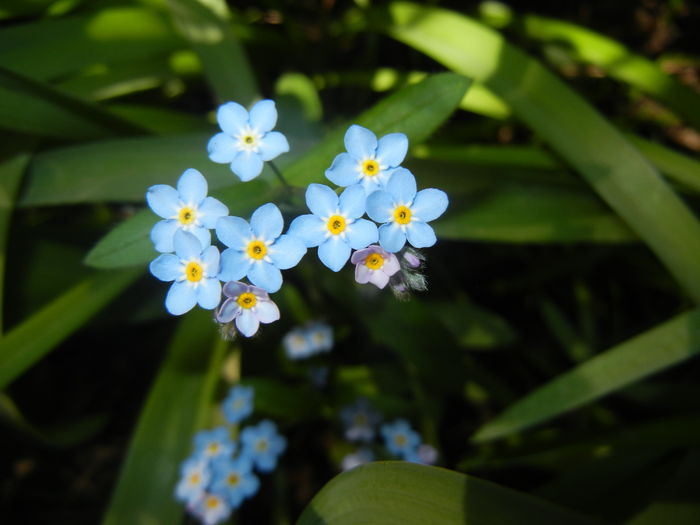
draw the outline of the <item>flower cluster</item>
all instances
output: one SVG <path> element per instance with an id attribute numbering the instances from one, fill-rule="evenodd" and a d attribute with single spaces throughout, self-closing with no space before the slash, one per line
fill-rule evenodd
<path id="1" fill-rule="evenodd" d="M 308 358 L 319 353 L 328 352 L 332 349 L 334 341 L 332 328 L 328 325 L 319 321 L 313 321 L 303 326 L 296 327 L 285 335 L 282 342 L 286 354 L 289 359 L 295 360 Z"/>
<path id="2" fill-rule="evenodd" d="M 275 203 L 266 203 L 255 210 L 249 220 L 229 215 L 229 210 L 223 203 L 209 196 L 206 179 L 195 169 L 185 169 L 175 188 L 162 184 L 149 188 L 146 198 L 151 209 L 162 219 L 152 228 L 151 235 L 155 250 L 162 253 L 150 264 L 150 271 L 158 279 L 172 283 L 165 300 L 166 309 L 173 315 L 182 315 L 197 305 L 205 309 L 216 309 L 215 317 L 227 337 L 237 332 L 247 337 L 255 335 L 261 323 L 270 323 L 280 318 L 279 310 L 268 295 L 282 288 L 282 272 L 297 265 L 309 248 L 317 248 L 320 261 L 334 272 L 340 271 L 350 259 L 354 265 L 356 282 L 391 288 L 402 299 L 411 290 L 425 290 L 425 281 L 420 270 L 423 257 L 416 249 L 432 246 L 437 239 L 429 223 L 447 210 L 448 198 L 443 191 L 431 188 L 418 191 L 414 174 L 401 166 L 408 148 L 408 138 L 402 133 L 391 133 L 379 139 L 369 130 L 352 124 L 345 135 L 346 152 L 338 154 L 325 174 L 330 181 L 344 188 L 340 194 L 324 184 L 310 184 L 306 191 L 306 205 L 311 213 L 296 216 L 284 234 L 284 217 Z M 277 120 L 275 105 L 272 100 L 261 100 L 248 111 L 235 102 L 229 102 L 218 108 L 217 119 L 222 131 L 210 139 L 207 149 L 212 162 L 229 164 L 233 172 L 244 182 L 260 175 L 264 164 L 290 149 L 284 134 L 273 130 Z M 305 357 L 325 348 L 309 338 L 309 328 L 288 335 L 285 346 L 290 357 Z M 212 244 L 211 229 L 224 247 L 223 251 Z"/>
<path id="3" fill-rule="evenodd" d="M 354 403 L 344 408 L 340 413 L 344 426 L 344 436 L 348 441 L 364 443 L 361 447 L 354 452 L 345 456 L 341 462 L 341 469 L 347 470 L 376 459 L 378 455 L 371 447 L 377 435 L 377 428 L 382 419 L 381 415 L 373 408 L 367 399 L 361 397 Z M 379 432 L 383 438 L 384 450 L 392 457 L 412 462 L 431 465 L 437 462 L 437 452 L 435 448 L 427 444 L 423 444 L 420 435 L 411 428 L 408 422 L 401 418 L 391 423 L 385 423 L 379 427 Z"/>
<path id="4" fill-rule="evenodd" d="M 244 427 L 240 432 L 238 442 L 232 440 L 233 426 L 221 426 L 209 431 L 201 431 L 194 436 L 194 453 L 181 464 L 181 476 L 175 490 L 175 498 L 185 504 L 189 512 L 206 525 L 212 525 L 226 520 L 245 500 L 254 496 L 259 489 L 260 482 L 255 472 L 270 473 L 276 468 L 278 457 L 286 447 L 286 439 L 278 433 L 276 426 L 272 421 L 264 420 L 253 426 Z M 253 412 L 253 389 L 237 385 L 231 389 L 223 404 L 223 412 L 228 425 L 236 425 Z"/>

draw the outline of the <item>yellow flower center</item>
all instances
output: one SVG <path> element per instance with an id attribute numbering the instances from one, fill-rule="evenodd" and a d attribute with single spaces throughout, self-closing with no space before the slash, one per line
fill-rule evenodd
<path id="1" fill-rule="evenodd" d="M 248 309 L 252 308 L 257 304 L 257 299 L 254 293 L 246 292 L 239 295 L 236 301 L 241 307 Z"/>
<path id="2" fill-rule="evenodd" d="M 257 441 L 256 446 L 256 450 L 259 452 L 265 452 L 268 448 L 268 444 L 266 440 L 265 439 L 261 439 Z"/>
<path id="3" fill-rule="evenodd" d="M 339 215 L 333 215 L 328 219 L 327 226 L 328 230 L 334 235 L 337 235 L 343 232 L 346 228 L 346 222 L 345 218 Z"/>
<path id="4" fill-rule="evenodd" d="M 380 170 L 379 164 L 375 160 L 371 159 L 366 159 L 362 164 L 362 172 L 364 175 L 372 177 L 378 174 Z"/>
<path id="5" fill-rule="evenodd" d="M 239 474 L 235 473 L 230 473 L 227 479 L 228 484 L 232 487 L 233 487 L 237 486 L 240 480 Z"/>
<path id="6" fill-rule="evenodd" d="M 215 455 L 219 450 L 219 444 L 215 442 L 214 443 L 210 443 L 207 448 L 207 452 L 211 455 Z"/>
<path id="7" fill-rule="evenodd" d="M 193 223 L 196 219 L 196 215 L 195 210 L 190 207 L 183 207 L 179 210 L 178 219 L 181 225 L 189 225 Z"/>
<path id="8" fill-rule="evenodd" d="M 411 220 L 411 211 L 408 207 L 404 206 L 398 206 L 394 211 L 394 219 L 396 223 L 403 224 L 408 224 Z"/>
<path id="9" fill-rule="evenodd" d="M 189 262 L 186 267 L 185 272 L 186 277 L 188 281 L 193 282 L 199 282 L 203 277 L 204 273 L 202 267 L 199 263 L 195 262 Z"/>
<path id="10" fill-rule="evenodd" d="M 407 441 L 406 437 L 402 434 L 399 434 L 394 437 L 394 441 L 397 446 L 402 447 L 406 445 Z"/>
<path id="11" fill-rule="evenodd" d="M 384 260 L 383 256 L 378 253 L 372 253 L 366 258 L 364 263 L 369 269 L 374 270 L 380 269 L 384 265 Z"/>
<path id="12" fill-rule="evenodd" d="M 247 247 L 247 253 L 252 259 L 260 260 L 264 258 L 267 252 L 267 247 L 263 241 L 256 240 L 249 243 Z"/>
<path id="13" fill-rule="evenodd" d="M 219 500 L 216 496 L 211 496 L 207 498 L 206 503 L 207 508 L 213 509 L 219 506 Z"/>
<path id="14" fill-rule="evenodd" d="M 199 474 L 200 473 L 195 473 L 190 476 L 190 482 L 192 485 L 196 485 L 200 483 L 201 477 Z"/>
<path id="15" fill-rule="evenodd" d="M 243 137 L 243 142 L 245 142 L 247 144 L 252 144 L 255 142 L 255 138 L 253 136 L 249 135 Z"/>

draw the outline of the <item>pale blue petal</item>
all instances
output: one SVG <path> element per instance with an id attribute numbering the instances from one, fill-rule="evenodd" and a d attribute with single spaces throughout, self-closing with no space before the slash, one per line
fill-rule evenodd
<path id="1" fill-rule="evenodd" d="M 244 283 L 238 282 L 229 281 L 224 285 L 223 290 L 224 295 L 228 297 L 234 298 L 245 292 L 249 290 L 249 286 Z"/>
<path id="2" fill-rule="evenodd" d="M 227 323 L 232 321 L 239 311 L 240 307 L 237 302 L 233 299 L 226 299 L 217 313 L 216 317 L 219 322 L 223 323 Z"/>
<path id="3" fill-rule="evenodd" d="M 163 253 L 174 252 L 174 235 L 179 226 L 179 220 L 170 219 L 161 221 L 155 224 L 150 233 L 150 238 L 154 245 L 156 250 Z"/>
<path id="4" fill-rule="evenodd" d="M 375 134 L 369 130 L 358 125 L 352 125 L 347 131 L 344 138 L 344 143 L 347 151 L 353 156 L 361 160 L 373 156 L 377 147 L 377 140 Z"/>
<path id="5" fill-rule="evenodd" d="M 211 236 L 210 232 L 207 228 L 201 227 L 194 227 L 188 231 L 195 236 L 203 247 L 211 245 Z"/>
<path id="6" fill-rule="evenodd" d="M 282 284 L 282 278 L 280 270 L 276 268 L 273 264 L 264 261 L 260 261 L 252 264 L 247 274 L 250 281 L 253 285 L 263 288 L 269 293 L 273 293 L 279 290 Z"/>
<path id="7" fill-rule="evenodd" d="M 235 137 L 241 130 L 243 128 L 247 127 L 249 118 L 247 110 L 239 104 L 234 102 L 229 102 L 220 106 L 217 112 L 217 121 L 222 130 L 228 134 Z"/>
<path id="8" fill-rule="evenodd" d="M 347 243 L 335 236 L 333 236 L 320 245 L 318 251 L 319 258 L 325 266 L 337 273 L 346 263 L 350 256 L 351 250 Z"/>
<path id="9" fill-rule="evenodd" d="M 431 226 L 421 221 L 412 221 L 408 226 L 406 233 L 409 243 L 416 248 L 423 248 L 433 246 L 437 240 L 434 232 Z"/>
<path id="10" fill-rule="evenodd" d="M 405 158 L 408 148 L 408 140 L 405 134 L 401 133 L 392 133 L 382 137 L 378 142 L 376 158 L 380 164 L 389 167 L 394 167 L 399 165 Z"/>
<path id="11" fill-rule="evenodd" d="M 259 322 L 256 316 L 248 309 L 242 308 L 240 315 L 236 319 L 235 323 L 237 328 L 241 334 L 247 337 L 253 336 L 258 330 L 259 326 Z"/>
<path id="12" fill-rule="evenodd" d="M 146 196 L 148 204 L 152 211 L 162 218 L 169 219 L 176 217 L 180 206 L 180 199 L 178 191 L 174 188 L 168 185 L 161 184 L 152 186 L 148 190 Z"/>
<path id="13" fill-rule="evenodd" d="M 307 214 L 295 218 L 289 227 L 288 234 L 299 239 L 305 244 L 307 248 L 318 246 L 324 239 L 327 229 L 325 224 L 321 219 L 314 215 Z"/>
<path id="14" fill-rule="evenodd" d="M 304 242 L 299 238 L 295 236 L 287 234 L 279 237 L 269 248 L 268 254 L 275 265 L 279 268 L 285 270 L 296 266 L 301 259 L 305 254 L 307 250 Z"/>
<path id="15" fill-rule="evenodd" d="M 231 163 L 233 159 L 238 152 L 237 141 L 231 136 L 223 132 L 215 135 L 210 139 L 207 145 L 207 149 L 209 157 L 213 162 L 225 164 Z"/>
<path id="16" fill-rule="evenodd" d="M 386 191 L 378 190 L 368 196 L 366 202 L 366 207 L 367 215 L 373 220 L 379 223 L 387 222 L 391 220 L 393 211 L 396 205 L 393 196 Z"/>
<path id="17" fill-rule="evenodd" d="M 176 255 L 167 253 L 169 254 L 162 254 L 150 263 L 149 267 L 150 273 L 160 280 L 166 282 L 173 281 L 183 275 L 183 268 L 178 257 Z"/>
<path id="18" fill-rule="evenodd" d="M 206 197 L 197 210 L 197 215 L 199 220 L 206 228 L 211 229 L 215 228 L 219 218 L 227 216 L 229 212 L 228 207 L 218 200 L 212 197 Z"/>
<path id="19" fill-rule="evenodd" d="M 260 322 L 267 324 L 279 320 L 280 316 L 279 310 L 277 306 L 273 301 L 269 300 L 259 300 L 255 308 L 256 312 L 255 312 Z"/>
<path id="20" fill-rule="evenodd" d="M 205 178 L 198 170 L 190 168 L 184 171 L 177 183 L 177 189 L 183 202 L 188 205 L 198 205 L 206 197 L 208 190 L 208 186 Z"/>
<path id="21" fill-rule="evenodd" d="M 410 205 L 412 202 L 416 194 L 416 183 L 415 178 L 411 172 L 404 168 L 398 168 L 393 173 L 386 186 L 387 190 L 394 198 L 397 204 Z"/>
<path id="22" fill-rule="evenodd" d="M 336 213 L 338 206 L 338 195 L 329 187 L 324 185 L 312 183 L 308 187 L 306 193 L 306 202 L 309 209 L 313 214 L 324 218 Z"/>
<path id="23" fill-rule="evenodd" d="M 186 281 L 175 282 L 170 288 L 166 297 L 165 304 L 167 311 L 174 315 L 181 315 L 187 312 L 193 308 L 197 302 L 197 294 L 193 287 Z"/>
<path id="24" fill-rule="evenodd" d="M 325 171 L 325 175 L 330 181 L 339 186 L 349 186 L 358 182 L 360 178 L 360 172 L 357 170 L 358 160 L 347 153 L 341 153 L 335 157 L 330 167 Z"/>
<path id="25" fill-rule="evenodd" d="M 208 278 L 202 280 L 196 290 L 197 294 L 197 302 L 201 308 L 209 310 L 216 308 L 220 302 L 221 294 L 221 284 L 219 280 L 214 278 Z"/>
<path id="26" fill-rule="evenodd" d="M 386 250 L 393 253 L 398 252 L 404 246 L 406 239 L 406 234 L 400 227 L 393 223 L 388 223 L 379 227 L 379 241 L 381 246 Z"/>
<path id="27" fill-rule="evenodd" d="M 364 248 L 378 241 L 378 233 L 377 226 L 373 223 L 365 219 L 359 219 L 348 226 L 346 233 L 348 244 L 352 249 L 359 250 Z"/>
<path id="28" fill-rule="evenodd" d="M 275 127 L 277 119 L 277 112 L 274 101 L 267 99 L 258 102 L 251 108 L 249 116 L 249 121 L 252 128 L 262 132 L 267 132 L 271 130 Z"/>
<path id="29" fill-rule="evenodd" d="M 263 162 L 258 154 L 246 151 L 241 151 L 234 158 L 230 166 L 231 170 L 239 177 L 241 181 L 246 182 L 258 176 L 262 172 Z"/>
<path id="30" fill-rule="evenodd" d="M 276 131 L 265 133 L 265 136 L 261 139 L 258 150 L 262 160 L 267 161 L 271 160 L 283 153 L 288 152 L 290 148 L 287 139 L 282 133 Z"/>
<path id="31" fill-rule="evenodd" d="M 222 251 L 220 258 L 220 272 L 218 277 L 222 282 L 237 281 L 246 275 L 252 263 L 248 257 L 243 252 L 230 248 Z"/>
<path id="32" fill-rule="evenodd" d="M 448 198 L 446 193 L 440 190 L 432 188 L 428 188 L 418 192 L 414 200 L 411 210 L 414 217 L 423 221 L 428 222 L 434 220 L 444 213 L 448 205 Z"/>
<path id="33" fill-rule="evenodd" d="M 206 275 L 211 277 L 218 276 L 220 269 L 220 254 L 218 248 L 214 246 L 210 246 L 202 252 L 202 262 L 206 267 Z"/>
<path id="34" fill-rule="evenodd" d="M 362 185 L 358 184 L 347 187 L 339 197 L 339 208 L 341 213 L 345 214 L 347 218 L 354 219 L 358 218 L 365 214 L 366 193 Z"/>
<path id="35" fill-rule="evenodd" d="M 255 210 L 251 217 L 250 224 L 250 228 L 255 236 L 266 241 L 272 241 L 280 236 L 284 225 L 284 221 L 281 213 L 278 207 L 272 203 L 268 203 L 261 206 Z"/>
<path id="36" fill-rule="evenodd" d="M 194 235 L 179 229 L 175 232 L 174 241 L 175 252 L 179 258 L 187 260 L 193 258 L 199 257 L 204 247 L 202 245 L 199 239 Z"/>
<path id="37" fill-rule="evenodd" d="M 244 250 L 252 236 L 252 233 L 248 222 L 239 217 L 233 216 L 227 216 L 219 219 L 216 224 L 216 234 L 219 240 L 228 247 L 240 250 Z"/>

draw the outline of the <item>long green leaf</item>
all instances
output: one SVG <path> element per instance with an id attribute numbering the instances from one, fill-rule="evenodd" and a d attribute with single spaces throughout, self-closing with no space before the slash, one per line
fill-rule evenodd
<path id="1" fill-rule="evenodd" d="M 584 405 L 651 375 L 678 364 L 700 353 L 700 308 L 680 315 L 648 331 L 604 352 L 561 375 L 522 398 L 476 432 L 472 439 L 476 442 L 487 441 L 522 430 Z"/>
<path id="2" fill-rule="evenodd" d="M 168 525 L 178 523 L 184 512 L 184 506 L 174 500 L 174 490 L 179 474 L 180 463 L 189 455 L 194 433 L 200 429 L 212 407 L 216 383 L 219 378 L 226 344 L 215 340 L 217 333 L 212 324 L 210 312 L 199 310 L 190 313 L 183 319 L 173 339 L 166 358 L 151 389 L 141 414 L 108 508 L 103 520 L 103 525 Z"/>
<path id="3" fill-rule="evenodd" d="M 226 20 L 229 15 L 227 4 L 222 0 L 166 0 L 171 11 L 176 25 L 184 36 L 191 44 L 202 62 L 205 74 L 220 102 L 234 100 L 244 105 L 250 104 L 258 95 L 255 77 L 241 45 Z"/>
<path id="4" fill-rule="evenodd" d="M 562 525 L 593 525 L 597 521 L 527 495 L 483 480 L 444 469 L 401 462 L 376 462 L 358 467 L 331 480 L 314 498 L 299 518 L 297 525 L 331 524 L 336 525 L 374 523 L 403 525 L 432 523 L 444 525 Z"/>
<path id="5" fill-rule="evenodd" d="M 577 94 L 537 62 L 506 42 L 500 34 L 465 16 L 447 10 L 394 1 L 388 8 L 389 23 L 387 30 L 391 36 L 425 53 L 457 72 L 473 77 L 506 101 L 513 109 L 514 115 L 533 128 L 547 143 L 579 172 L 640 238 L 646 242 L 677 280 L 696 301 L 700 301 L 700 270 L 696 262 L 700 259 L 700 224 L 649 163 L 618 131 Z"/>
<path id="6" fill-rule="evenodd" d="M 11 330 L 0 342 L 0 390 L 6 386 L 50 351 L 59 343 L 80 327 L 136 279 L 140 272 L 131 270 L 119 272 L 100 272 L 81 282 L 25 321 Z"/>

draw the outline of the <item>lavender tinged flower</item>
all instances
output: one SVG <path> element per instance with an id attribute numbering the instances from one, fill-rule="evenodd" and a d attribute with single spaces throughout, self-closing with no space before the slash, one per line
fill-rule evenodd
<path id="1" fill-rule="evenodd" d="M 356 265 L 355 272 L 355 278 L 358 283 L 362 284 L 371 283 L 382 289 L 389 283 L 390 277 L 397 273 L 400 269 L 400 265 L 396 256 L 392 253 L 388 252 L 377 245 L 371 245 L 368 248 L 354 252 L 350 261 Z"/>
<path id="2" fill-rule="evenodd" d="M 251 337 L 257 332 L 260 323 L 272 323 L 280 318 L 280 313 L 278 307 L 269 297 L 266 290 L 240 282 L 227 282 L 223 288 L 223 293 L 227 298 L 216 313 L 216 320 L 223 324 L 235 322 L 236 327 L 240 333 L 247 337 Z"/>
<path id="3" fill-rule="evenodd" d="M 374 460 L 375 458 L 373 453 L 371 449 L 364 447 L 359 449 L 354 453 L 344 456 L 341 463 L 341 469 L 344 471 L 350 470 L 358 466 L 365 464 Z"/>
<path id="4" fill-rule="evenodd" d="M 175 495 L 176 499 L 188 505 L 190 505 L 197 501 L 204 493 L 211 476 L 206 458 L 202 456 L 189 457 L 181 464 L 181 477 L 176 487 Z"/>
<path id="5" fill-rule="evenodd" d="M 369 442 L 374 439 L 375 431 L 375 427 L 381 420 L 381 415 L 373 409 L 367 398 L 358 398 L 355 403 L 344 408 L 340 411 L 340 416 L 345 426 L 345 437 L 350 441 L 360 441 Z"/>
<path id="6" fill-rule="evenodd" d="M 231 514 L 232 509 L 223 496 L 211 493 L 205 493 L 190 507 L 190 511 L 205 525 L 214 525 L 228 519 Z"/>

